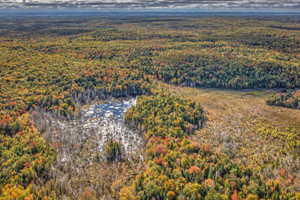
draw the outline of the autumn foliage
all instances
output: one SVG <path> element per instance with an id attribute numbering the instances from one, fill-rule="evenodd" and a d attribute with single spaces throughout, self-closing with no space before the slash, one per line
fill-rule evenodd
<path id="1" fill-rule="evenodd" d="M 36 121 L 43 122 L 44 119 L 35 119 L 35 112 L 42 111 L 69 119 L 79 114 L 81 106 L 89 103 L 93 100 L 141 95 L 138 100 L 137 106 L 128 111 L 125 117 L 126 124 L 143 132 L 147 141 L 144 168 L 136 177 L 132 185 L 116 186 L 115 197 L 122 199 L 264 199 L 296 199 L 300 196 L 285 188 L 279 180 L 267 180 L 263 177 L 259 166 L 249 166 L 206 144 L 196 144 L 190 139 L 194 131 L 201 128 L 207 119 L 201 106 L 192 101 L 181 99 L 157 89 L 157 81 L 183 86 L 225 88 L 229 89 L 278 88 L 293 89 L 268 98 L 267 104 L 299 109 L 299 24 L 291 21 L 289 17 L 269 18 L 201 17 L 168 17 L 163 18 L 144 18 L 108 19 L 59 19 L 16 19 L 0 18 L 0 83 L 1 87 L 0 98 L 0 199 L 55 199 L 65 198 L 67 192 L 54 179 L 53 165 L 57 161 L 56 152 L 60 144 L 47 141 L 45 136 L 46 130 L 38 131 Z M 262 129 L 258 134 L 286 141 L 288 149 L 298 151 L 292 156 L 298 156 L 299 138 L 296 131 L 279 132 Z M 121 160 L 121 148 L 116 141 L 111 141 L 106 148 L 106 159 L 110 161 Z M 84 198 L 98 198 L 84 186 L 78 186 Z M 280 170 L 279 175 L 292 185 L 287 172 Z M 110 170 L 104 169 L 105 173 Z"/>

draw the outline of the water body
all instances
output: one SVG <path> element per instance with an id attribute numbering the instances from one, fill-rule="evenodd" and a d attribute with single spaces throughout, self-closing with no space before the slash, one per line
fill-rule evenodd
<path id="1" fill-rule="evenodd" d="M 126 112 L 133 106 L 136 105 L 136 100 L 137 99 L 133 98 L 132 99 L 120 101 L 113 101 L 111 100 L 104 103 L 95 103 L 88 107 L 88 109 L 84 109 L 82 113 L 82 117 L 86 120 L 94 118 L 106 118 L 106 119 L 118 122 L 123 122 L 123 117 Z"/>

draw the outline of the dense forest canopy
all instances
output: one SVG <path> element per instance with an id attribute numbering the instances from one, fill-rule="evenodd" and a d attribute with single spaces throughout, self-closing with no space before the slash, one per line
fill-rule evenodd
<path id="1" fill-rule="evenodd" d="M 70 198 L 97 199 L 101 197 L 128 199 L 259 199 L 300 199 L 298 182 L 281 167 L 279 177 L 267 178 L 261 173 L 262 166 L 252 166 L 217 149 L 211 149 L 209 144 L 200 144 L 193 142 L 190 138 L 194 131 L 202 128 L 206 122 L 205 110 L 197 103 L 179 98 L 163 90 L 158 89 L 157 82 L 163 82 L 180 86 L 234 89 L 279 88 L 286 91 L 267 98 L 267 104 L 299 109 L 300 65 L 299 59 L 300 47 L 300 26 L 298 17 L 201 17 L 178 17 L 76 18 L 0 18 L 0 82 L 1 86 L 0 101 L 0 199 L 59 199 L 66 195 Z M 126 177 L 116 178 L 113 186 L 109 185 L 97 187 L 112 193 L 110 197 L 103 196 L 104 192 L 81 191 L 82 197 L 76 197 L 59 183 L 53 169 L 56 161 L 57 146 L 44 138 L 43 131 L 37 129 L 36 124 L 31 115 L 32 111 L 40 109 L 70 119 L 79 114 L 81 106 L 87 104 L 96 99 L 115 98 L 141 95 L 136 106 L 129 110 L 125 117 L 126 125 L 143 131 L 147 141 L 145 162 L 135 179 L 132 173 Z M 288 151 L 295 159 L 299 158 L 299 131 L 279 132 L 262 129 L 258 133 L 266 137 L 271 135 L 283 141 L 288 147 Z M 122 165 L 115 160 L 122 147 L 116 141 L 110 141 L 107 151 L 110 162 L 106 165 Z"/>

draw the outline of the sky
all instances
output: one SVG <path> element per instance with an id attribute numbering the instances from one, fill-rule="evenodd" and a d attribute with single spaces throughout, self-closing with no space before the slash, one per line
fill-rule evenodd
<path id="1" fill-rule="evenodd" d="M 55 8 L 64 9 L 198 9 L 231 10 L 255 10 L 259 9 L 272 10 L 287 10 L 300 11 L 300 0 L 0 0 L 0 9 L 38 9 L 42 8 L 47 9 Z"/>

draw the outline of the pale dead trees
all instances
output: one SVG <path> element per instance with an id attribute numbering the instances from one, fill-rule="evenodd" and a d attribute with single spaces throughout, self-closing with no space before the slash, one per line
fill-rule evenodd
<path id="1" fill-rule="evenodd" d="M 217 127 L 216 123 L 214 122 L 212 126 L 210 139 L 210 143 L 214 142 L 211 140 L 215 140 L 214 141 L 222 146 L 224 151 L 228 153 L 230 155 L 234 155 L 234 154 L 238 147 L 238 143 L 237 143 L 235 138 L 230 134 L 229 135 L 228 130 L 224 129 L 219 129 L 221 128 Z"/>
<path id="2" fill-rule="evenodd" d="M 33 109 L 31 108 L 29 112 L 31 116 L 31 117 L 35 123 L 35 127 L 41 132 L 45 132 L 47 127 L 49 126 L 51 122 L 50 123 L 48 119 L 53 115 L 47 112 L 43 109 L 41 108 Z"/>
<path id="3" fill-rule="evenodd" d="M 92 185 L 90 191 L 103 191 L 98 196 L 109 195 L 110 191 L 108 191 L 111 183 L 106 183 L 105 176 L 108 175 L 103 173 L 93 174 L 89 174 L 90 169 L 95 170 L 95 166 L 107 163 L 113 166 L 123 160 L 131 160 L 137 163 L 142 163 L 143 155 L 139 152 L 144 149 L 145 143 L 142 130 L 139 132 L 127 126 L 123 121 L 122 115 L 136 103 L 136 98 L 122 101 L 116 100 L 107 101 L 108 106 L 104 108 L 92 104 L 85 106 L 81 113 L 75 113 L 75 116 L 62 116 L 57 112 L 48 112 L 42 109 L 37 110 L 32 116 L 38 127 L 43 133 L 44 138 L 52 144 L 56 149 L 58 155 L 57 160 L 54 166 L 55 170 L 55 185 L 67 184 L 67 188 L 58 188 L 62 186 L 57 186 L 57 190 L 66 194 L 70 194 L 74 197 L 78 197 L 82 193 L 84 193 L 85 187 L 81 191 L 77 184 L 83 181 L 88 181 L 96 176 L 97 182 L 102 181 L 104 182 L 98 185 Z M 72 96 L 74 102 L 79 105 L 97 98 L 101 93 L 94 90 L 87 90 L 86 92 L 76 94 Z M 115 148 L 115 154 L 113 154 L 113 159 L 107 159 L 105 146 L 109 140 L 113 140 L 118 143 L 120 148 Z M 110 115 L 95 113 L 99 111 L 104 112 L 110 112 Z M 70 181 L 65 184 L 64 175 L 66 175 Z M 88 112 L 91 111 L 90 115 L 86 116 L 83 114 Z M 112 160 L 112 162 L 107 162 L 108 160 Z"/>

